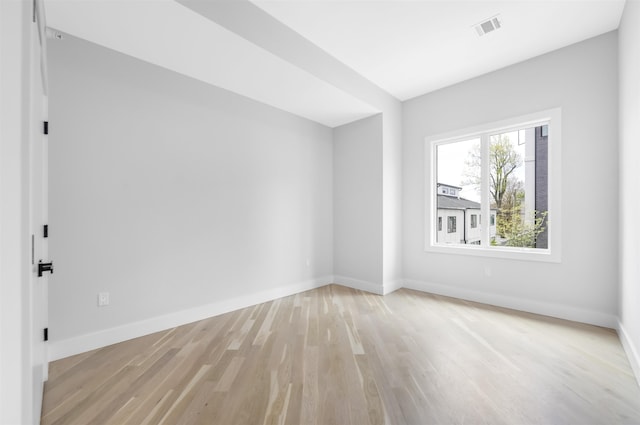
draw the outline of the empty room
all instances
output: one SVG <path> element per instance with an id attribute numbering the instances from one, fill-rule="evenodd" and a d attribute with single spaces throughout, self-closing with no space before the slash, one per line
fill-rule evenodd
<path id="1" fill-rule="evenodd" d="M 0 425 L 58 424 L 640 424 L 640 223 L 640 0 L 383 1 L 377 0 L 1 0 L 0 13 Z"/>

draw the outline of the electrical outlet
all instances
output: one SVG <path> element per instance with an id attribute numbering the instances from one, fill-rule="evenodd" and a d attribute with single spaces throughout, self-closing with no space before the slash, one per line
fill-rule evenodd
<path id="1" fill-rule="evenodd" d="M 98 294 L 98 306 L 105 306 L 109 305 L 109 293 L 107 292 L 102 292 Z"/>

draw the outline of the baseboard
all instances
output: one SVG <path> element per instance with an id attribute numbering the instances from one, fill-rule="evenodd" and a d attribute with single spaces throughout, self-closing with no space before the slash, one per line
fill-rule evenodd
<path id="1" fill-rule="evenodd" d="M 356 279 L 343 276 L 335 275 L 333 283 L 347 287 L 373 293 L 375 294 L 382 295 L 385 293 L 382 285 L 373 283 L 372 282 Z"/>
<path id="2" fill-rule="evenodd" d="M 150 334 L 254 305 L 317 288 L 333 283 L 352 288 L 381 295 L 387 294 L 403 287 L 410 289 L 508 308 L 611 328 L 618 329 L 620 337 L 635 374 L 640 383 L 640 359 L 638 352 L 615 316 L 558 304 L 547 303 L 502 295 L 493 294 L 445 285 L 413 280 L 393 281 L 382 285 L 367 281 L 341 276 L 326 276 L 321 278 L 250 294 L 152 318 L 67 339 L 48 342 L 48 360 L 52 361 L 142 336 Z"/>
<path id="3" fill-rule="evenodd" d="M 617 326 L 618 335 L 628 359 L 637 382 L 640 387 L 640 353 L 626 331 L 622 323 L 619 320 Z"/>
<path id="4" fill-rule="evenodd" d="M 386 295 L 404 287 L 404 284 L 402 280 L 394 280 L 392 281 L 388 281 L 384 283 L 383 288 L 383 294 Z"/>
<path id="5" fill-rule="evenodd" d="M 333 276 L 327 276 L 320 278 L 250 294 L 156 317 L 63 340 L 57 341 L 50 341 L 48 347 L 48 360 L 53 361 L 67 357 L 146 335 L 208 318 L 243 308 L 324 286 L 334 282 Z"/>
<path id="6" fill-rule="evenodd" d="M 616 329 L 618 321 L 617 316 L 595 311 L 587 310 L 565 305 L 532 300 L 492 293 L 482 292 L 453 286 L 413 280 L 405 280 L 403 285 L 405 288 L 482 303 L 527 312 L 599 326 Z"/>

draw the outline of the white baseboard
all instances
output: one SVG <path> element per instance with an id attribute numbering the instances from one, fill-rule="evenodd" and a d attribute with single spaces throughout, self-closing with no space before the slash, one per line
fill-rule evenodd
<path id="1" fill-rule="evenodd" d="M 626 331 L 626 330 L 622 323 L 618 321 L 617 329 L 619 338 L 626 353 L 630 364 L 635 376 L 639 386 L 640 384 L 640 353 Z"/>
<path id="2" fill-rule="evenodd" d="M 403 281 L 401 280 L 394 280 L 392 281 L 388 281 L 384 283 L 383 288 L 383 294 L 386 295 L 404 287 Z"/>
<path id="3" fill-rule="evenodd" d="M 558 304 L 532 300 L 504 295 L 477 291 L 469 289 L 446 285 L 413 280 L 405 280 L 403 285 L 405 288 L 482 303 L 537 314 L 584 323 L 615 329 L 619 320 L 615 315 Z"/>
<path id="4" fill-rule="evenodd" d="M 347 287 L 373 293 L 375 294 L 382 295 L 385 293 L 382 285 L 373 283 L 372 282 L 341 276 L 335 275 L 333 283 Z"/>
<path id="5" fill-rule="evenodd" d="M 146 335 L 201 320 L 243 308 L 324 286 L 333 283 L 333 276 L 326 276 L 321 278 L 250 294 L 156 317 L 67 339 L 58 341 L 50 341 L 48 347 L 48 360 L 52 361 Z"/>
<path id="6" fill-rule="evenodd" d="M 620 338 L 626 350 L 636 376 L 640 378 L 640 358 L 636 349 L 615 316 L 597 312 L 580 309 L 574 307 L 470 290 L 446 285 L 409 280 L 387 282 L 383 285 L 343 276 L 326 276 L 321 278 L 250 294 L 156 317 L 67 339 L 48 342 L 48 360 L 52 361 L 124 341 L 222 314 L 239 309 L 324 286 L 332 283 L 381 295 L 387 294 L 403 287 L 410 289 L 534 313 L 611 328 L 619 330 Z"/>

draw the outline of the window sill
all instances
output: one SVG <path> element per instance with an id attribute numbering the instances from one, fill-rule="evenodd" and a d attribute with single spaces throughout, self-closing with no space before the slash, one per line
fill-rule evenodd
<path id="1" fill-rule="evenodd" d="M 559 252 L 548 249 L 524 248 L 492 247 L 486 247 L 452 244 L 450 245 L 430 245 L 425 248 L 425 252 L 453 255 L 460 255 L 486 257 L 501 259 L 506 259 L 526 261 L 561 263 L 561 258 Z"/>

